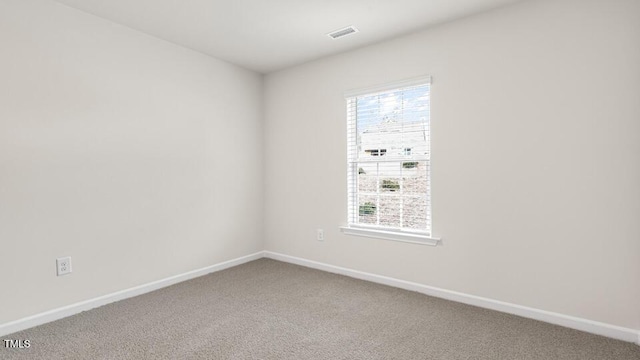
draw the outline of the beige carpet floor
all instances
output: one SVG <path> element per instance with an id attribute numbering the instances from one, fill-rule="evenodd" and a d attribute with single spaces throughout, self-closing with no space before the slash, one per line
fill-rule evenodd
<path id="1" fill-rule="evenodd" d="M 266 259 L 262 259 L 133 298 L 118 302 L 2 338 L 7 339 L 30 339 L 31 348 L 20 350 L 0 348 L 0 359 L 317 359 L 517 359 L 640 360 L 640 346 L 515 316 L 426 296 L 421 294 Z"/>

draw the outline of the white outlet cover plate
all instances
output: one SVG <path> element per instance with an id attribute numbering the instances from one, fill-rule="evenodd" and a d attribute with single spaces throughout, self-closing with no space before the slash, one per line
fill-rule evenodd
<path id="1" fill-rule="evenodd" d="M 60 258 L 56 259 L 57 271 L 57 275 L 60 276 L 68 274 L 72 272 L 71 261 L 71 257 L 62 257 L 64 258 Z"/>

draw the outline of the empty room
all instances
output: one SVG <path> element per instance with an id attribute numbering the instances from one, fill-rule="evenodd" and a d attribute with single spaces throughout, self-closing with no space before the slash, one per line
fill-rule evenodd
<path id="1" fill-rule="evenodd" d="M 0 359 L 496 359 L 640 360 L 640 0 L 185 0 L 0 0 L 0 293 Z"/>

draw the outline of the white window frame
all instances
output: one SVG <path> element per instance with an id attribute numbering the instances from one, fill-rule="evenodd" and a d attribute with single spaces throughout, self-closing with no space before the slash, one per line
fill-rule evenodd
<path id="1" fill-rule="evenodd" d="M 372 87 L 349 91 L 344 94 L 347 105 L 347 116 L 348 156 L 347 154 L 348 201 L 349 213 L 352 214 L 357 206 L 355 199 L 357 196 L 356 183 L 358 175 L 358 162 L 357 155 L 353 153 L 353 143 L 350 141 L 357 141 L 357 135 L 349 133 L 354 130 L 356 126 L 352 122 L 357 121 L 349 112 L 349 100 L 355 98 L 385 92 L 392 91 L 419 85 L 431 84 L 431 76 L 425 76 Z M 347 219 L 347 225 L 339 227 L 345 235 L 361 236 L 373 238 L 398 241 L 418 244 L 435 246 L 439 244 L 441 239 L 433 236 L 432 223 L 427 227 L 432 231 L 428 232 L 421 232 L 409 230 L 391 229 L 374 225 L 355 224 L 351 223 L 351 219 Z M 431 192 L 430 170 L 427 175 L 428 177 L 428 186 L 427 191 Z M 430 213 L 431 202 L 427 204 Z M 424 195 L 431 197 L 428 193 Z"/>

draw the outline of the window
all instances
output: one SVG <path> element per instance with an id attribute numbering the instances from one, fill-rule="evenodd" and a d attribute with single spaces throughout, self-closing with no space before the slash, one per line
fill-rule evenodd
<path id="1" fill-rule="evenodd" d="M 366 153 L 371 156 L 384 156 L 386 153 L 386 149 L 372 149 L 368 150 L 365 150 L 365 154 Z"/>
<path id="2" fill-rule="evenodd" d="M 439 239 L 431 238 L 430 129 L 430 78 L 423 78 L 371 90 L 359 91 L 347 95 L 348 174 L 348 226 L 342 228 L 343 232 L 350 234 L 377 237 L 435 245 Z"/>

